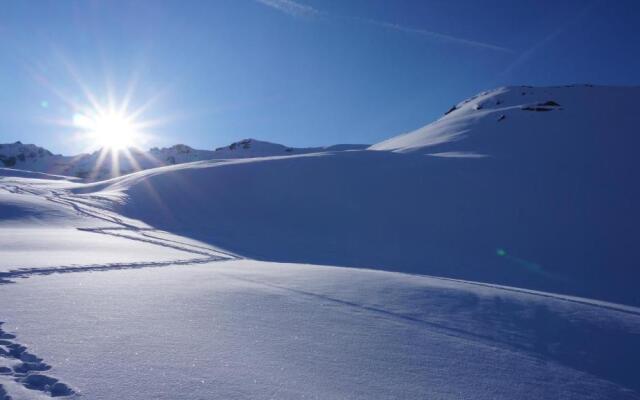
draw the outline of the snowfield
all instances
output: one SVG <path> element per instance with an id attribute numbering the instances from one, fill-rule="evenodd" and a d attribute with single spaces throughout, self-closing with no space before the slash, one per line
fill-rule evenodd
<path id="1" fill-rule="evenodd" d="M 483 93 L 454 106 L 444 117 L 422 129 L 371 146 L 345 145 L 314 149 L 293 149 L 259 141 L 242 141 L 214 152 L 222 156 L 188 163 L 197 154 L 175 147 L 186 159 L 99 182 L 0 167 L 0 400 L 63 398 L 112 399 L 242 399 L 250 398 L 387 399 L 640 399 L 640 304 L 636 245 L 640 223 L 637 151 L 640 115 L 633 110 L 640 88 L 557 87 L 553 88 L 511 87 Z"/>
<path id="2" fill-rule="evenodd" d="M 89 399 L 139 399 L 346 398 L 365 399 L 376 398 L 529 399 L 552 398 L 581 399 L 639 399 L 636 364 L 639 359 L 640 310 L 534 294 L 512 290 L 438 279 L 377 271 L 251 261 L 230 261 L 210 264 L 33 277 L 1 288 L 0 303 L 12 305 L 2 312 L 4 330 L 17 334 L 17 340 L 54 367 L 48 372 Z"/>

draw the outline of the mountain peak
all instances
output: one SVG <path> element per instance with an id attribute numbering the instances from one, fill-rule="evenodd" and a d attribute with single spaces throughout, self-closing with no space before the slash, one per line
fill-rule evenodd
<path id="1" fill-rule="evenodd" d="M 458 103 L 445 112 L 441 118 L 417 130 L 390 138 L 371 146 L 370 150 L 382 150 L 406 153 L 413 152 L 436 155 L 445 152 L 449 153 L 498 156 L 533 151 L 548 152 L 556 148 L 553 141 L 566 140 L 572 135 L 573 140 L 598 140 L 599 136 L 604 135 L 613 120 L 636 115 L 634 103 L 640 95 L 640 87 L 618 87 L 596 86 L 587 84 L 549 87 L 509 86 L 482 92 Z M 618 134 L 622 134 L 633 127 L 629 117 L 627 123 L 618 121 L 621 125 Z"/>

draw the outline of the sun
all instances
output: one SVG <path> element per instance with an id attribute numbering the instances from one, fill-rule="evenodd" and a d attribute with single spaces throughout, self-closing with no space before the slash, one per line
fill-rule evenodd
<path id="1" fill-rule="evenodd" d="M 138 125 L 132 117 L 121 111 L 108 110 L 107 111 L 88 113 L 76 113 L 73 117 L 73 124 L 82 131 L 93 144 L 107 150 L 119 151 L 138 146 L 142 134 L 139 130 Z"/>

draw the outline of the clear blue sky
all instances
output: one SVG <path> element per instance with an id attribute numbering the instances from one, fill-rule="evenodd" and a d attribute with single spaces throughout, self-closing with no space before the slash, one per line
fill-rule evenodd
<path id="1" fill-rule="evenodd" d="M 82 86 L 104 103 L 109 85 L 120 99 L 134 80 L 137 84 L 132 97 L 132 109 L 154 99 L 140 119 L 159 121 L 150 131 L 155 137 L 146 147 L 185 143 L 198 148 L 214 148 L 247 136 L 297 146 L 343 143 L 371 143 L 425 125 L 455 103 L 482 90 L 510 84 L 551 85 L 577 83 L 640 85 L 640 1 L 557 1 L 481 1 L 319 0 L 103 1 L 14 1 L 0 3 L 0 142 L 20 141 L 35 143 L 64 154 L 73 154 L 87 145 L 73 140 L 72 129 L 53 122 L 71 121 L 74 111 L 69 101 L 88 104 Z"/>

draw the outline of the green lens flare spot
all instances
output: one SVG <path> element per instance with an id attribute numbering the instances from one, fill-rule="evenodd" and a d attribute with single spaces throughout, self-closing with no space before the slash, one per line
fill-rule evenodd
<path id="1" fill-rule="evenodd" d="M 496 250 L 497 255 L 500 256 L 506 256 L 506 251 L 503 249 L 500 248 Z"/>

